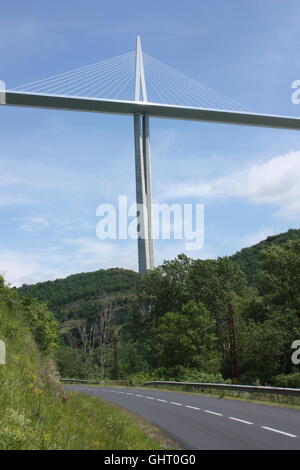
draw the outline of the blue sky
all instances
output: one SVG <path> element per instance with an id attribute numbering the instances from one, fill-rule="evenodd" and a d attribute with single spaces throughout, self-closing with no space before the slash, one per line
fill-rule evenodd
<path id="1" fill-rule="evenodd" d="M 300 116 L 300 107 L 291 103 L 291 82 L 300 78 L 299 44 L 300 30 L 300 3 L 296 0 L 221 0 L 176 2 L 172 1 L 65 1 L 41 2 L 28 0 L 7 2 L 1 7 L 0 30 L 0 77 L 10 88 L 135 50 L 135 35 L 141 34 L 143 49 L 156 58 L 257 112 Z M 0 205 L 1 227 L 0 270 L 11 283 L 18 284 L 42 281 L 80 272 L 118 266 L 137 270 L 136 241 L 101 241 L 96 238 L 96 207 L 102 203 L 115 203 L 119 195 L 127 195 L 133 203 L 135 194 L 134 173 L 133 123 L 130 117 L 2 107 L 0 111 Z M 152 119 L 151 132 L 153 175 L 153 194 L 155 202 L 205 203 L 205 243 L 202 250 L 185 254 L 202 258 L 229 255 L 272 234 L 299 227 L 300 203 L 300 136 L 299 132 Z M 184 250 L 184 242 L 169 240 L 156 242 L 156 263 L 172 258 Z"/>

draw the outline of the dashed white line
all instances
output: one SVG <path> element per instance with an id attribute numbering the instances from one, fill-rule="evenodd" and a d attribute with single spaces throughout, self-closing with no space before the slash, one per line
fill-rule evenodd
<path id="1" fill-rule="evenodd" d="M 232 420 L 240 422 L 246 424 L 252 425 L 255 423 L 248 421 L 233 417 L 229 417 L 230 420 Z"/>
<path id="2" fill-rule="evenodd" d="M 204 412 L 218 416 L 223 416 L 223 414 L 219 413 L 209 410 L 204 410 Z"/>
<path id="3" fill-rule="evenodd" d="M 294 435 L 283 431 L 268 427 L 264 426 L 262 426 L 262 428 L 277 433 L 288 436 L 288 437 L 297 438 L 297 435 Z"/>
<path id="4" fill-rule="evenodd" d="M 137 397 L 153 400 L 164 403 L 168 403 L 179 406 L 184 406 L 180 403 L 171 401 L 170 403 L 166 400 L 142 395 L 129 392 L 117 391 L 114 390 L 100 389 L 100 391 L 105 392 L 117 393 L 119 394 L 134 395 Z M 289 433 L 273 428 L 265 426 L 261 426 L 261 428 L 269 431 L 273 432 L 293 438 L 297 438 L 299 436 Z M 246 424 L 252 425 L 255 423 L 245 420 L 234 417 L 228 417 L 228 419 Z M 212 414 L 218 416 L 223 416 L 223 414 L 210 410 L 203 410 L 206 413 Z M 184 405 L 187 408 L 198 411 L 202 411 L 199 407 L 188 405 Z M 74 390 L 83 390 L 83 388 L 79 387 L 74 387 Z M 89 391 L 94 391 L 94 389 L 88 388 Z"/>

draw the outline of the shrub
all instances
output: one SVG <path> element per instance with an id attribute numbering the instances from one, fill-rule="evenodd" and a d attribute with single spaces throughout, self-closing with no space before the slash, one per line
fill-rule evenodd
<path id="1" fill-rule="evenodd" d="M 274 386 L 282 387 L 295 388 L 300 388 L 300 372 L 296 372 L 286 375 L 282 374 L 275 376 L 272 381 Z"/>

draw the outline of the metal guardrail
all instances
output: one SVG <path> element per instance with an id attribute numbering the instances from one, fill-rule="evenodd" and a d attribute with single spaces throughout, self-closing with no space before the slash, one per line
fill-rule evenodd
<path id="1" fill-rule="evenodd" d="M 74 383 L 78 383 L 95 384 L 100 384 L 100 382 L 94 381 L 85 380 L 69 378 L 63 378 L 59 380 L 61 381 L 59 382 Z"/>
<path id="2" fill-rule="evenodd" d="M 76 383 L 100 385 L 127 385 L 127 382 L 123 380 L 111 380 L 97 381 L 87 380 L 72 378 L 62 378 L 61 377 L 60 382 L 67 383 Z"/>
<path id="3" fill-rule="evenodd" d="M 292 388 L 279 387 L 261 386 L 241 385 L 229 384 L 207 383 L 180 382 L 167 381 L 152 381 L 146 382 L 142 386 L 153 385 L 182 386 L 188 386 L 192 388 L 207 389 L 228 390 L 240 392 L 251 392 L 266 394 L 270 394 L 292 396 L 300 396 L 300 389 Z"/>

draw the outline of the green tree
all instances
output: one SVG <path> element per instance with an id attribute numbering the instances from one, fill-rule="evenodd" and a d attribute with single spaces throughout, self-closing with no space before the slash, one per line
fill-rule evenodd
<path id="1" fill-rule="evenodd" d="M 59 325 L 52 313 L 44 303 L 35 300 L 25 296 L 21 301 L 25 317 L 36 342 L 40 349 L 44 353 L 50 353 L 56 348 L 59 341 L 60 335 Z"/>
<path id="2" fill-rule="evenodd" d="M 260 267 L 257 274 L 256 281 L 259 291 L 265 302 L 271 305 L 279 305 L 293 309 L 300 314 L 300 240 L 289 241 L 280 246 L 272 245 L 261 252 L 261 260 Z"/>
<path id="3" fill-rule="evenodd" d="M 214 323 L 210 314 L 203 304 L 197 304 L 192 301 L 184 305 L 179 313 L 173 312 L 168 312 L 161 317 L 159 321 L 159 325 L 156 332 L 158 356 L 160 367 L 173 368 L 180 366 L 187 368 L 196 368 L 202 370 L 207 370 L 207 365 L 211 360 L 215 358 L 216 340 L 213 327 Z"/>

